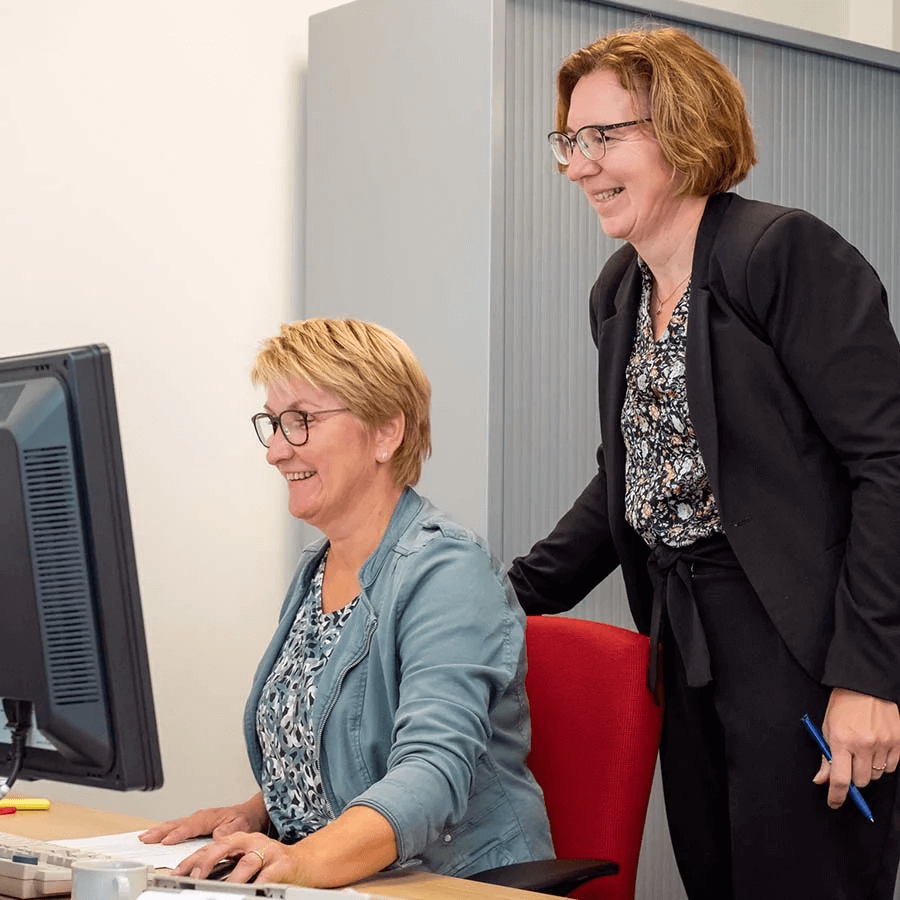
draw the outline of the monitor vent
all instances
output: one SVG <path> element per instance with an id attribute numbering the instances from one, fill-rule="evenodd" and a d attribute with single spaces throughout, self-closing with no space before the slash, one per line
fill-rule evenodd
<path id="1" fill-rule="evenodd" d="M 51 697 L 59 705 L 96 702 L 102 698 L 101 682 L 96 667 L 96 636 L 71 454 L 66 446 L 25 450 L 23 455 L 30 531 L 40 606 Z"/>
<path id="2" fill-rule="evenodd" d="M 8 418 L 24 388 L 23 384 L 14 384 L 12 385 L 0 385 L 0 421 L 4 421 Z"/>

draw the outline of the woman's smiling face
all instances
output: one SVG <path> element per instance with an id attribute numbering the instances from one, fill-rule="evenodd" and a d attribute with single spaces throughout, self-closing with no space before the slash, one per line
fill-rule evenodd
<path id="1" fill-rule="evenodd" d="M 348 411 L 332 412 L 317 419 L 316 410 L 340 410 L 346 404 L 332 391 L 315 388 L 299 377 L 294 376 L 268 384 L 266 410 L 276 416 L 287 410 L 301 410 L 309 414 L 308 441 L 299 447 L 287 442 L 280 428 L 276 430 L 266 454 L 267 461 L 278 469 L 287 482 L 289 491 L 289 509 L 292 514 L 328 534 L 343 523 L 350 523 L 375 484 L 378 465 L 375 435 Z"/>
<path id="2" fill-rule="evenodd" d="M 586 159 L 577 146 L 566 170 L 567 177 L 580 186 L 600 218 L 604 232 L 610 237 L 625 240 L 637 247 L 644 241 L 655 239 L 671 222 L 678 203 L 676 193 L 678 182 L 673 167 L 665 161 L 659 144 L 652 132 L 652 124 L 631 126 L 607 132 L 607 153 L 599 160 Z M 567 121 L 567 131 L 571 136 L 584 125 L 607 125 L 650 117 L 649 98 L 644 94 L 633 95 L 623 88 L 614 72 L 607 69 L 600 69 L 581 77 L 572 91 Z"/>

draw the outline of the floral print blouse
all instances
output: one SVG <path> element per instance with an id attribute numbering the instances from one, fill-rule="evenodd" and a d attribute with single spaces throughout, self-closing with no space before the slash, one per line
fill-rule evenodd
<path id="1" fill-rule="evenodd" d="M 344 626 L 357 604 L 358 597 L 344 607 L 327 614 L 322 612 L 322 585 L 327 552 L 312 582 L 279 657 L 263 689 L 256 712 L 256 726 L 264 763 L 261 781 L 262 793 L 271 822 L 284 843 L 292 843 L 318 830 L 334 818 L 323 789 L 317 744 L 311 722 L 318 681 Z"/>
<path id="2" fill-rule="evenodd" d="M 650 547 L 661 543 L 680 548 L 722 531 L 719 513 L 690 417 L 686 394 L 685 361 L 691 281 L 675 306 L 667 330 L 658 341 L 654 339 L 650 310 L 652 274 L 641 260 L 642 288 L 635 339 L 626 371 L 626 394 L 621 416 L 621 425 L 626 451 L 626 519 Z"/>

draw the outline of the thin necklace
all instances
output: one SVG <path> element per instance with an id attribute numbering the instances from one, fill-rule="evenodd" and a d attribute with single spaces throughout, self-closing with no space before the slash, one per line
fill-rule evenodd
<path id="1" fill-rule="evenodd" d="M 656 283 L 657 293 L 657 301 L 654 312 L 658 316 L 665 305 L 674 297 L 676 293 L 687 281 L 690 277 L 691 273 L 690 270 L 681 280 L 670 294 L 663 300 L 659 300 L 658 295 L 658 282 Z"/>

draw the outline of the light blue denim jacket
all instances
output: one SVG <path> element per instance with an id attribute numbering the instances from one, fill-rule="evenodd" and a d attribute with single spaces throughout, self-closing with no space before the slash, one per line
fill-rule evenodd
<path id="1" fill-rule="evenodd" d="M 359 571 L 361 595 L 322 674 L 312 715 L 326 796 L 335 816 L 353 804 L 375 808 L 393 825 L 401 864 L 418 860 L 430 871 L 461 876 L 505 864 L 554 856 L 542 794 L 524 761 L 530 746 L 530 720 L 525 690 L 524 615 L 500 566 L 475 534 L 450 520 L 408 487 L 399 501 L 381 543 Z M 260 664 L 245 711 L 245 734 L 253 772 L 259 781 L 262 760 L 255 727 L 255 713 L 262 687 L 274 664 L 327 544 L 323 539 L 305 548 L 282 609 L 278 628 Z"/>

